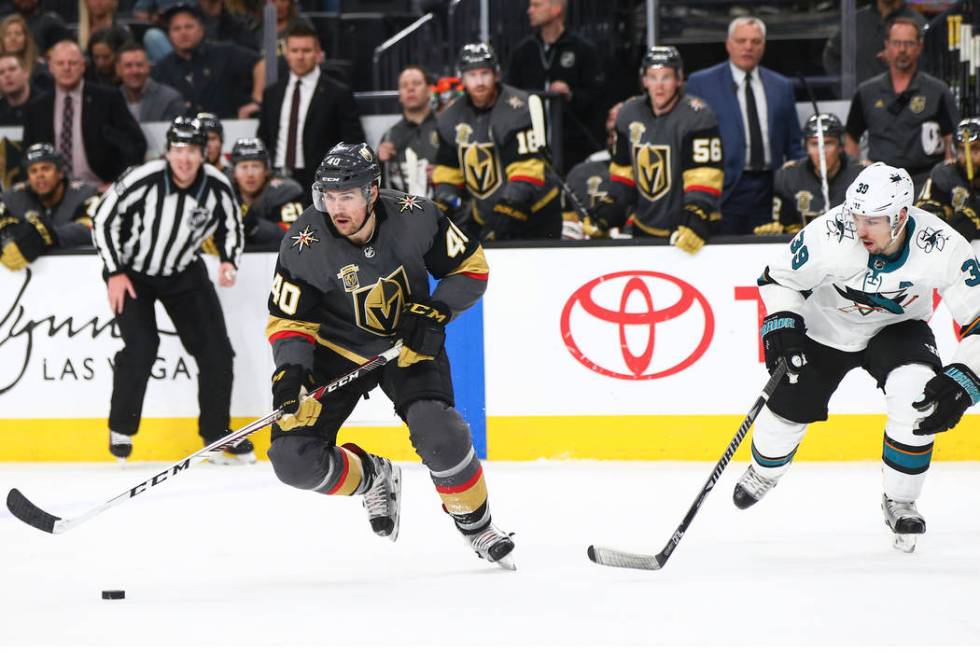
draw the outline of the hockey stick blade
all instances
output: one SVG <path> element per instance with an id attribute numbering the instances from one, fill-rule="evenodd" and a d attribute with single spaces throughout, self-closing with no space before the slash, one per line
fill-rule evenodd
<path id="1" fill-rule="evenodd" d="M 233 432 L 228 434 L 164 469 L 158 473 L 112 498 L 71 519 L 57 517 L 39 508 L 16 488 L 9 490 L 7 498 L 7 507 L 13 515 L 23 522 L 39 530 L 53 534 L 60 534 L 100 514 L 115 505 L 135 497 L 186 471 L 194 461 L 206 458 L 213 452 L 234 446 L 250 435 L 278 421 L 284 415 L 280 408 L 252 422 Z M 400 340 L 391 347 L 350 372 L 329 382 L 309 393 L 319 400 L 324 395 L 334 392 L 364 374 L 380 367 L 397 358 L 402 348 Z"/>
<path id="2" fill-rule="evenodd" d="M 603 547 L 589 546 L 587 553 L 590 560 L 598 565 L 645 570 L 658 570 L 664 567 L 686 532 L 700 508 L 733 457 L 751 426 L 787 371 L 788 367 L 786 360 L 781 358 L 777 366 L 723 454 L 713 469 L 711 474 L 670 539 L 657 555 L 631 553 Z"/>

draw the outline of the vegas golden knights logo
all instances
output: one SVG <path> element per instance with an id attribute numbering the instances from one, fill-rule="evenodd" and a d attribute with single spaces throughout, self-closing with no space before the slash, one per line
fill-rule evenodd
<path id="1" fill-rule="evenodd" d="M 968 189 L 962 186 L 957 186 L 953 188 L 951 195 L 951 202 L 952 206 L 955 211 L 961 211 L 966 205 L 970 194 Z"/>
<path id="2" fill-rule="evenodd" d="M 469 140 L 472 135 L 472 127 L 466 123 L 458 123 L 455 127 L 458 150 L 458 159 L 461 165 L 465 183 L 467 188 L 473 196 L 479 199 L 485 199 L 494 193 L 502 183 L 502 177 L 498 160 L 493 142 L 474 143 Z"/>
<path id="3" fill-rule="evenodd" d="M 358 265 L 351 264 L 341 268 L 339 272 L 336 276 L 343 281 L 345 292 L 351 293 L 359 289 L 360 285 L 357 273 L 359 269 Z"/>
<path id="4" fill-rule="evenodd" d="M 633 157 L 635 168 L 635 181 L 638 189 L 643 196 L 652 201 L 659 199 L 669 192 L 671 186 L 670 145 L 653 145 L 644 143 L 633 147 Z"/>
<path id="5" fill-rule="evenodd" d="M 814 215 L 811 211 L 811 206 L 813 199 L 813 195 L 811 192 L 803 190 L 796 193 L 795 195 L 797 210 L 801 216 L 810 216 Z"/>
<path id="6" fill-rule="evenodd" d="M 593 175 L 588 178 L 586 182 L 587 192 L 589 199 L 589 208 L 595 208 L 599 200 L 608 194 L 604 191 L 599 191 L 603 178 L 598 175 Z"/>
<path id="7" fill-rule="evenodd" d="M 392 335 L 397 327 L 398 319 L 411 293 L 408 277 L 402 265 L 386 277 L 380 277 L 376 283 L 358 289 L 352 293 L 354 304 L 356 322 L 359 327 L 373 334 L 384 336 Z"/>

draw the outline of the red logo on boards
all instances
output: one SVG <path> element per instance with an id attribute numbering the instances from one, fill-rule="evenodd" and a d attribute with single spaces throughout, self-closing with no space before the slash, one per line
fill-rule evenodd
<path id="1" fill-rule="evenodd" d="M 713 336 L 714 318 L 709 303 L 699 290 L 682 279 L 664 273 L 640 270 L 618 272 L 599 277 L 583 285 L 570 296 L 562 311 L 560 327 L 564 343 L 573 357 L 588 368 L 600 374 L 626 380 L 645 380 L 666 377 L 686 369 L 702 356 L 707 349 Z"/>

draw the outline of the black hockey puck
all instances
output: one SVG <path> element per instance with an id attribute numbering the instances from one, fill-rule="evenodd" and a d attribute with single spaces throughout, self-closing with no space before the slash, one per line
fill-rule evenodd
<path id="1" fill-rule="evenodd" d="M 125 591 L 121 590 L 103 590 L 102 593 L 102 599 L 109 600 L 117 600 L 125 598 Z"/>

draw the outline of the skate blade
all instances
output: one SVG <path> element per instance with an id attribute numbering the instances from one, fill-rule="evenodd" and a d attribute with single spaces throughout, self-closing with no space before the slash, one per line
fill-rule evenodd
<path id="1" fill-rule="evenodd" d="M 893 545 L 894 548 L 905 553 L 912 553 L 915 551 L 917 542 L 917 534 L 894 534 Z"/>
<path id="2" fill-rule="evenodd" d="M 517 571 L 516 561 L 514 559 L 512 554 L 509 554 L 496 561 L 499 566 L 509 571 Z"/>

